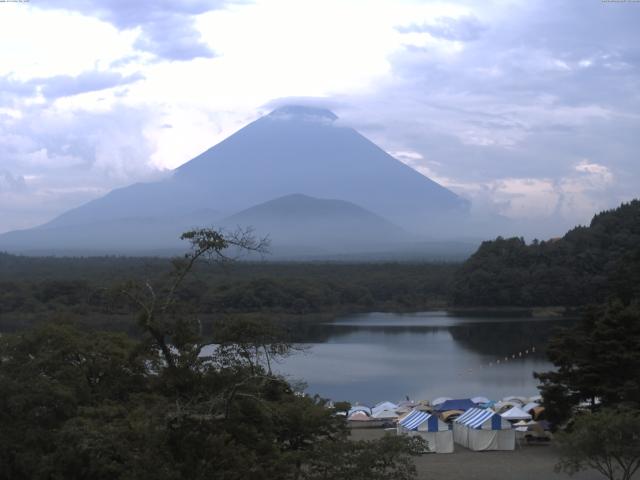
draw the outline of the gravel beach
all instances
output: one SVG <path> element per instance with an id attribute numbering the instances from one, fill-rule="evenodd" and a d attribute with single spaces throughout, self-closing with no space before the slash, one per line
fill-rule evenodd
<path id="1" fill-rule="evenodd" d="M 554 473 L 554 466 L 559 458 L 553 445 L 524 445 L 512 451 L 474 452 L 456 444 L 454 454 L 426 454 L 416 458 L 419 480 L 433 479 L 442 480 L 499 480 L 504 479 L 527 480 L 605 480 L 603 476 L 595 471 L 586 471 L 570 476 L 563 473 Z M 353 429 L 350 437 L 355 440 L 369 440 L 382 437 L 386 431 L 379 429 Z M 639 471 L 633 478 L 640 479 Z"/>

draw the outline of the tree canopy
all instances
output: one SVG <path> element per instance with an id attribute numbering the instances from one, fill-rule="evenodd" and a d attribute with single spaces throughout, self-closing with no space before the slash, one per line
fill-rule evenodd
<path id="1" fill-rule="evenodd" d="M 576 227 L 560 238 L 526 244 L 523 238 L 498 238 L 493 241 L 483 242 L 477 252 L 469 258 L 457 272 L 452 294 L 454 304 L 464 306 L 581 306 L 603 302 L 610 296 L 615 295 L 627 303 L 640 293 L 640 200 L 634 200 L 615 209 L 596 214 L 588 227 Z"/>
<path id="2" fill-rule="evenodd" d="M 278 336 L 277 329 L 254 323 L 226 327 L 220 344 L 207 346 L 200 330 L 197 315 L 183 304 L 177 292 L 197 262 L 206 257 L 226 261 L 227 247 L 235 242 L 240 248 L 259 249 L 262 245 L 249 237 L 221 237 L 213 232 L 199 230 L 185 236 L 193 248 L 183 259 L 176 260 L 165 282 L 136 281 L 122 286 L 125 296 L 138 313 L 139 337 L 134 340 L 122 334 L 91 331 L 63 321 L 53 322 L 0 338 L 0 480 L 90 480 L 266 479 L 322 479 L 339 472 L 346 479 L 411 479 L 416 471 L 408 457 L 419 450 L 412 440 L 392 437 L 378 442 L 349 442 L 344 421 L 323 399 L 301 395 L 286 380 L 269 370 L 269 359 L 287 354 L 292 346 Z"/>
<path id="3" fill-rule="evenodd" d="M 640 467 L 640 411 L 607 409 L 598 413 L 592 414 L 584 414 L 577 417 L 571 431 L 558 434 L 557 439 L 560 448 L 561 458 L 555 470 L 573 474 L 591 467 L 610 480 L 631 480 L 634 474 Z"/>

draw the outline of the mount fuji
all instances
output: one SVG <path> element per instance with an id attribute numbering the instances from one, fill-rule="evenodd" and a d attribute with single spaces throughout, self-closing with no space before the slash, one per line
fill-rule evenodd
<path id="1" fill-rule="evenodd" d="M 394 158 L 352 128 L 343 125 L 330 110 L 298 106 L 289 106 L 277 109 L 253 122 L 172 172 L 166 179 L 150 183 L 140 183 L 114 190 L 106 195 L 62 214 L 46 224 L 31 229 L 0 234 L 0 249 L 25 253 L 87 252 L 104 253 L 143 253 L 184 247 L 178 240 L 180 233 L 196 226 L 215 226 L 251 222 L 261 234 L 269 234 L 281 244 L 295 245 L 300 237 L 307 246 L 313 239 L 308 234 L 322 219 L 322 231 L 334 229 L 331 245 L 336 248 L 340 242 L 361 245 L 412 241 L 420 234 L 425 238 L 445 238 L 461 232 L 468 215 L 469 206 L 467 201 Z M 276 217 L 278 209 L 269 203 L 285 197 L 290 204 L 299 204 L 295 216 L 286 221 L 286 230 Z M 318 234 L 316 243 L 320 246 L 328 238 Z M 333 214 L 322 216 L 328 205 Z"/>

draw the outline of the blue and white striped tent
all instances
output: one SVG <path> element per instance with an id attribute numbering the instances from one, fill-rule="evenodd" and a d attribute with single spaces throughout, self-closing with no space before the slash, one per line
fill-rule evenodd
<path id="1" fill-rule="evenodd" d="M 400 426 L 407 430 L 435 431 L 439 431 L 438 424 L 439 419 L 435 416 L 428 413 L 416 410 L 413 410 L 398 422 L 399 426 Z"/>
<path id="2" fill-rule="evenodd" d="M 422 437 L 427 443 L 429 451 L 440 453 L 453 453 L 453 434 L 448 425 L 440 420 L 436 415 L 432 415 L 428 413 L 416 410 L 414 410 L 398 421 L 397 434 L 417 435 Z"/>
<path id="3" fill-rule="evenodd" d="M 515 447 L 515 432 L 509 422 L 491 409 L 485 409 L 475 408 L 469 410 L 454 420 L 453 425 L 453 436 L 455 442 L 472 450 L 513 450 Z"/>

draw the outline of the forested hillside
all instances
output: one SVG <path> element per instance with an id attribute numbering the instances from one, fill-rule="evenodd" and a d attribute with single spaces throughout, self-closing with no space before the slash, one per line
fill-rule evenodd
<path id="1" fill-rule="evenodd" d="M 275 319 L 311 314 L 332 314 L 379 310 L 412 310 L 441 307 L 447 304 L 450 286 L 457 264 L 417 263 L 305 263 L 238 262 L 223 269 L 204 264 L 198 265 L 178 293 L 182 302 L 190 305 L 201 314 L 259 314 Z M 123 284 L 131 280 L 152 282 L 168 276 L 172 263 L 165 258 L 97 257 L 89 258 L 21 257 L 0 253 L 0 331 L 18 330 L 56 315 L 72 316 L 101 329 L 128 331 L 132 323 L 126 301 L 122 298 Z"/>
<path id="2" fill-rule="evenodd" d="M 460 306 L 579 306 L 600 302 L 612 294 L 626 301 L 637 295 L 640 288 L 640 200 L 634 200 L 613 210 L 605 211 L 594 216 L 589 226 L 575 227 L 562 238 L 539 242 L 535 240 L 528 246 L 522 238 L 501 238 L 483 243 L 475 254 L 470 257 L 457 272 L 453 287 L 453 303 Z"/>

